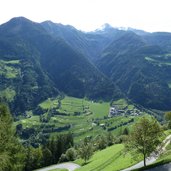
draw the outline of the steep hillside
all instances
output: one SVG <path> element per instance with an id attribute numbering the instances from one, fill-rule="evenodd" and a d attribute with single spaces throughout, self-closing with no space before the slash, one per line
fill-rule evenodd
<path id="1" fill-rule="evenodd" d="M 82 32 L 78 30 L 71 26 L 66 26 L 61 24 L 57 24 L 50 21 L 45 21 L 47 22 L 43 22 L 42 25 L 51 35 L 62 39 L 69 44 L 72 48 L 85 56 L 91 61 L 95 62 L 103 50 L 114 40 L 121 36 L 123 33 L 124 35 L 124 31 L 116 29 L 112 27 L 108 24 L 104 24 L 101 29 L 98 29 L 92 32 Z"/>
<path id="2" fill-rule="evenodd" d="M 0 88 L 2 92 L 6 91 L 6 87 L 14 93 L 11 103 L 13 109 L 23 111 L 33 107 L 42 100 L 48 97 L 55 96 L 59 93 L 58 89 L 66 94 L 78 97 L 85 97 L 96 99 L 110 99 L 117 96 L 120 94 L 119 90 L 104 75 L 99 72 L 97 68 L 88 61 L 84 56 L 77 52 L 63 40 L 53 36 L 44 29 L 41 24 L 33 22 L 23 17 L 15 18 L 0 26 L 0 55 L 1 65 L 4 69 L 0 74 L 3 81 Z M 7 68 L 11 73 L 15 70 L 14 76 L 9 77 L 6 73 Z M 5 94 L 1 99 L 7 99 Z"/>
<path id="3" fill-rule="evenodd" d="M 67 26 L 60 24 L 56 24 L 50 21 L 46 21 L 42 23 L 36 23 L 22 17 L 14 18 L 8 22 L 0 26 L 0 66 L 2 69 L 0 73 L 2 83 L 0 87 L 1 94 L 0 98 L 10 103 L 12 108 L 16 110 L 21 110 L 29 109 L 48 97 L 59 95 L 59 91 L 71 96 L 80 97 L 87 97 L 91 99 L 98 99 L 109 100 L 113 98 L 119 97 L 125 94 L 136 103 L 151 108 L 166 110 L 171 109 L 171 44 L 171 33 L 165 33 L 161 32 L 155 33 L 150 33 L 140 30 L 129 28 L 126 30 L 119 28 L 114 28 L 106 23 L 103 27 L 92 32 L 82 32 L 71 26 Z"/>
<path id="4" fill-rule="evenodd" d="M 171 90 L 169 87 L 171 69 L 170 65 L 171 59 L 169 54 L 160 46 L 156 44 L 150 44 L 142 37 L 132 32 L 127 31 L 120 39 L 113 42 L 109 47 L 104 50 L 98 63 L 99 68 L 117 84 L 127 95 L 130 98 L 135 102 L 149 108 L 153 108 L 166 110 L 171 109 Z"/>
<path id="5" fill-rule="evenodd" d="M 169 52 L 171 51 L 171 33 L 163 32 L 156 32 L 154 33 L 148 34 L 143 36 L 144 40 L 149 44 L 158 45 L 166 51 Z"/>
<path id="6" fill-rule="evenodd" d="M 9 103 L 11 108 L 13 112 L 18 113 L 34 108 L 39 102 L 45 99 L 54 95 L 58 95 L 58 91 L 53 85 L 52 81 L 48 77 L 41 67 L 39 60 L 40 56 L 39 51 L 28 41 L 23 36 L 29 37 L 33 36 L 34 30 L 39 30 L 40 29 L 38 25 L 24 18 L 17 18 L 13 19 L 7 23 L 0 26 L 0 62 L 1 68 L 0 77 L 1 83 L 0 87 L 1 95 L 1 100 Z"/>

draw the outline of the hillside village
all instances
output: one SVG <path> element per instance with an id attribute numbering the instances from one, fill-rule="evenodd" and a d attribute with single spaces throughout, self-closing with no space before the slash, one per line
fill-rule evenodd
<path id="1" fill-rule="evenodd" d="M 133 116 L 137 116 L 141 114 L 141 111 L 138 109 L 134 107 L 135 108 L 130 109 L 127 107 L 126 107 L 123 109 L 118 106 L 120 105 L 112 105 L 109 110 L 109 112 L 108 117 L 121 116 L 127 116 L 125 115 Z"/>

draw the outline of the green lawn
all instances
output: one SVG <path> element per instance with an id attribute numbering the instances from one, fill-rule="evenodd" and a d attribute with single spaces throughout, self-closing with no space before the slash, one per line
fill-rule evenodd
<path id="1" fill-rule="evenodd" d="M 108 115 L 110 106 L 109 103 L 104 102 L 102 103 L 89 102 L 90 111 L 94 112 L 93 113 L 93 117 L 100 118 L 101 118 Z"/>
<path id="2" fill-rule="evenodd" d="M 132 158 L 130 154 L 125 154 L 123 150 L 124 150 L 124 145 L 122 144 L 118 144 L 107 148 L 101 151 L 96 152 L 88 162 L 86 163 L 89 163 L 76 170 L 77 171 L 114 171 L 123 169 L 128 167 L 138 162 L 138 161 Z M 82 163 L 84 162 L 82 160 L 78 160 L 75 162 L 79 164 Z"/>
<path id="3" fill-rule="evenodd" d="M 126 106 L 129 110 L 133 110 L 134 109 L 134 105 L 130 104 L 127 104 L 129 103 L 125 100 L 127 99 L 118 99 L 120 100 L 113 101 L 112 105 L 114 105 L 115 107 L 115 105 L 119 107 L 120 110 L 121 108 L 121 110 L 126 108 Z"/>
<path id="4" fill-rule="evenodd" d="M 82 99 L 71 97 L 66 96 L 61 102 L 61 107 L 60 111 L 63 112 L 73 114 L 74 112 L 78 112 L 86 114 L 93 114 L 93 117 L 103 117 L 108 115 L 110 104 L 106 102 L 99 103 L 91 101 L 85 100 L 87 99 Z"/>

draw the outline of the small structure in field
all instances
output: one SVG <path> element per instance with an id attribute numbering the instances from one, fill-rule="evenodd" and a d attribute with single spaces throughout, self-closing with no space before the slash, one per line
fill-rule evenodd
<path id="1" fill-rule="evenodd" d="M 116 106 L 111 106 L 113 107 L 110 107 L 109 111 L 109 115 L 108 116 L 110 117 L 118 115 L 118 110 Z"/>

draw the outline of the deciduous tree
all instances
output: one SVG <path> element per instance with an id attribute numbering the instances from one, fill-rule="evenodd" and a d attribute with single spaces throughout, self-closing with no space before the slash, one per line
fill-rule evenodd
<path id="1" fill-rule="evenodd" d="M 165 119 L 168 123 L 168 127 L 170 130 L 171 126 L 171 112 L 166 112 L 165 115 Z"/>
<path id="2" fill-rule="evenodd" d="M 93 154 L 93 149 L 91 144 L 89 143 L 87 144 L 83 143 L 80 148 L 79 150 L 79 154 L 82 159 L 83 159 L 86 164 L 87 160 L 91 159 L 90 158 Z"/>
<path id="3" fill-rule="evenodd" d="M 126 148 L 130 149 L 130 150 L 140 154 L 143 155 L 144 165 L 145 167 L 146 165 L 146 157 L 148 157 L 152 152 L 156 150 L 157 147 L 160 143 L 160 137 L 162 133 L 161 127 L 155 118 L 152 118 L 148 119 L 147 117 L 143 117 L 140 121 L 135 124 L 132 131 L 129 136 L 128 140 L 126 144 Z"/>

